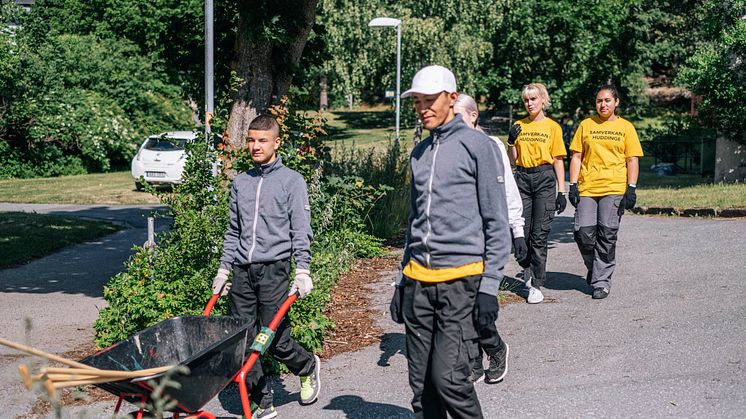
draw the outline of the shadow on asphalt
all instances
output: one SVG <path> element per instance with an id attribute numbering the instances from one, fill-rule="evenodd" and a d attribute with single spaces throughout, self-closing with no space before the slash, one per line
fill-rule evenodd
<path id="1" fill-rule="evenodd" d="M 103 297 L 103 286 L 116 274 L 126 270 L 125 263 L 134 252 L 133 247 L 142 245 L 147 239 L 147 217 L 152 213 L 158 212 L 165 215 L 166 207 L 145 206 L 139 207 L 96 206 L 84 209 L 80 206 L 56 206 L 51 208 L 42 204 L 23 211 L 109 221 L 129 227 L 115 233 L 67 248 L 57 252 L 16 267 L 0 270 L 0 292 L 39 294 L 63 293 L 68 294 L 82 294 L 92 297 Z M 173 221 L 168 217 L 161 217 L 155 219 L 156 242 L 167 229 Z"/>
<path id="2" fill-rule="evenodd" d="M 554 248 L 559 244 L 574 243 L 573 228 L 574 230 L 574 218 L 571 216 L 556 216 L 551 226 L 551 230 L 548 239 L 548 249 Z"/>
<path id="3" fill-rule="evenodd" d="M 547 279 L 543 287 L 547 289 L 562 291 L 577 291 L 587 295 L 592 295 L 592 290 L 587 284 L 584 277 L 569 273 L 563 272 L 550 272 L 547 272 Z M 528 295 L 528 292 L 523 281 L 519 279 L 505 275 L 501 289 L 502 289 L 525 299 Z"/>
<path id="4" fill-rule="evenodd" d="M 399 353 L 406 357 L 405 348 L 405 335 L 401 333 L 385 333 L 382 337 L 379 346 L 382 352 L 377 365 L 384 367 L 390 366 L 389 360 Z"/>
<path id="5" fill-rule="evenodd" d="M 413 413 L 409 410 L 398 406 L 382 403 L 369 402 L 356 395 L 344 395 L 333 398 L 328 405 L 324 406 L 322 410 L 337 410 L 343 412 L 346 418 L 351 419 L 410 418 L 414 417 Z"/>
<path id="6" fill-rule="evenodd" d="M 592 288 L 588 286 L 584 277 L 564 272 L 547 272 L 547 280 L 543 288 L 562 291 L 570 291 L 572 290 L 580 292 L 587 295 L 592 295 Z"/>

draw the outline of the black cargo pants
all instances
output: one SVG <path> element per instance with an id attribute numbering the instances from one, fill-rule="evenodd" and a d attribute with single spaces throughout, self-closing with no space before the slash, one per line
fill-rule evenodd
<path id="1" fill-rule="evenodd" d="M 250 352 L 248 348 L 261 327 L 269 324 L 281 305 L 288 296 L 289 288 L 290 260 L 286 259 L 280 261 L 237 266 L 233 270 L 233 278 L 230 293 L 230 306 L 232 315 L 249 322 L 249 341 L 247 345 L 247 358 Z M 268 350 L 269 354 L 287 366 L 292 373 L 299 376 L 311 375 L 315 367 L 315 357 L 291 338 L 289 321 L 287 315 L 278 327 L 273 341 Z M 265 408 L 272 403 L 272 393 L 262 369 L 261 362 L 256 362 L 247 375 L 247 380 L 252 400 Z"/>
<path id="2" fill-rule="evenodd" d="M 448 414 L 453 418 L 482 418 L 483 414 L 473 385 L 469 379 L 471 371 L 470 362 L 477 354 L 477 336 L 472 317 L 481 276 L 476 275 L 445 282 L 431 283 L 417 281 L 405 277 L 402 291 L 403 295 L 402 309 L 406 330 L 406 345 L 409 370 L 409 382 L 413 392 L 412 406 L 416 419 L 446 419 Z"/>
<path id="3" fill-rule="evenodd" d="M 530 168 L 516 167 L 515 178 L 522 200 L 524 223 L 524 235 L 527 241 L 528 257 L 519 263 L 522 268 L 530 268 L 533 274 L 532 287 L 539 288 L 543 286 L 546 278 L 547 241 L 556 210 L 556 180 L 552 165 L 548 164 Z"/>

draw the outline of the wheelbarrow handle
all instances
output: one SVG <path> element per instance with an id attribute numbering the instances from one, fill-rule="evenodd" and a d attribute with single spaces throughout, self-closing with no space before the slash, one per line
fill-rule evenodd
<path id="1" fill-rule="evenodd" d="M 205 316 L 209 316 L 213 308 L 220 296 L 220 294 L 213 294 L 207 304 L 202 314 Z"/>

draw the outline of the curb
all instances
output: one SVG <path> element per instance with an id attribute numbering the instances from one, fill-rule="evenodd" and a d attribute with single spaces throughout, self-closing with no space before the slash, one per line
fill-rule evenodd
<path id="1" fill-rule="evenodd" d="M 709 208 L 693 208 L 679 209 L 671 207 L 635 207 L 632 211 L 633 213 L 643 215 L 663 215 L 687 217 L 708 217 L 731 218 L 735 218 L 746 217 L 746 208 L 731 208 L 727 209 Z"/>

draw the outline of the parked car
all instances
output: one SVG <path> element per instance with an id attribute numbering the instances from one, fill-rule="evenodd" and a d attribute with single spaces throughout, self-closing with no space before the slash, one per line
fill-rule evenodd
<path id="1" fill-rule="evenodd" d="M 190 131 L 173 131 L 151 136 L 145 140 L 132 160 L 131 171 L 137 191 L 142 189 L 141 176 L 146 182 L 156 185 L 170 185 L 180 183 L 186 159 L 185 147 L 188 141 L 192 141 L 197 137 L 197 133 Z"/>

